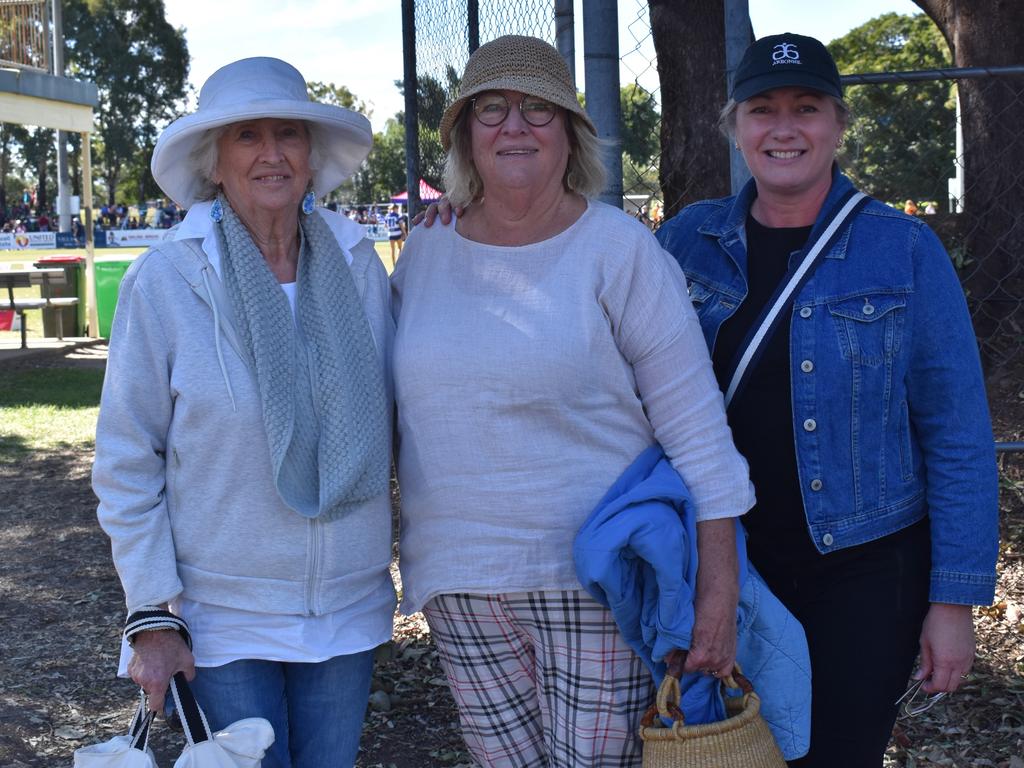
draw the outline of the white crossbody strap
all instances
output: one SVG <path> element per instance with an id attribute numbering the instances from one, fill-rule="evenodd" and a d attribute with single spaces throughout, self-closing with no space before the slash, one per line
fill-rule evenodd
<path id="1" fill-rule="evenodd" d="M 767 310 L 762 315 L 754 333 L 749 340 L 733 372 L 724 400 L 727 408 L 743 382 L 763 344 L 770 334 L 784 308 L 790 303 L 797 289 L 805 283 L 823 251 L 832 241 L 851 215 L 868 197 L 865 193 L 857 192 L 851 196 L 830 221 L 794 271 L 790 275 L 781 291 L 777 293 Z"/>

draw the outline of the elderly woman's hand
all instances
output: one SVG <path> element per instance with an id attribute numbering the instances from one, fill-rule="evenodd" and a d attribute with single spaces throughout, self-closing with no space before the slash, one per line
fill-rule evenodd
<path id="1" fill-rule="evenodd" d="M 436 218 L 440 217 L 441 223 L 446 226 L 451 223 L 453 212 L 456 217 L 460 217 L 463 213 L 465 208 L 461 206 L 453 208 L 450 202 L 447 198 L 443 197 L 435 203 L 431 203 L 424 211 L 422 211 L 413 218 L 412 223 L 415 226 L 421 223 L 428 228 L 432 226 Z"/>
<path id="2" fill-rule="evenodd" d="M 182 671 L 190 682 L 195 676 L 194 657 L 184 640 L 176 630 L 157 630 L 138 633 L 133 639 L 133 656 L 127 668 L 131 679 L 143 689 L 148 697 L 148 706 L 151 711 L 158 712 L 162 711 L 170 679 L 177 672 Z"/>

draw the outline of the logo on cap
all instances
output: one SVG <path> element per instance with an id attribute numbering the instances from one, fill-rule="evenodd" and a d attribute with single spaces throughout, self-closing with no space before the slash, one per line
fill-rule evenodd
<path id="1" fill-rule="evenodd" d="M 795 44 L 783 42 L 774 46 L 772 54 L 773 66 L 779 64 L 799 64 L 801 63 L 798 49 Z"/>

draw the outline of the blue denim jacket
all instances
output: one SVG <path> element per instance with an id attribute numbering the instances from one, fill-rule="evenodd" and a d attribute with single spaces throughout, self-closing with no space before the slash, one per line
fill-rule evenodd
<path id="1" fill-rule="evenodd" d="M 822 554 L 879 538 L 929 516 L 932 542 L 931 602 L 986 605 L 993 599 L 998 548 L 998 481 L 993 438 L 977 348 L 963 293 L 949 258 L 935 234 L 920 221 L 872 200 L 843 234 L 793 301 L 789 321 L 793 428 L 800 484 L 810 536 Z M 721 325 L 747 297 L 745 220 L 756 191 L 752 180 L 738 196 L 692 204 L 660 228 L 657 238 L 682 266 L 710 350 Z M 853 184 L 835 168 L 831 189 L 821 211 L 828 212 Z"/>

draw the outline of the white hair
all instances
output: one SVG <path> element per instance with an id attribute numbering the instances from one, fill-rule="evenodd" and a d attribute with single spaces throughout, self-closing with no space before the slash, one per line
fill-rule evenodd
<path id="1" fill-rule="evenodd" d="M 202 134 L 189 154 L 188 162 L 193 175 L 201 181 L 196 196 L 196 201 L 205 201 L 215 199 L 220 187 L 213 181 L 219 159 L 218 150 L 219 139 L 232 125 L 227 125 L 209 129 Z M 299 121 L 305 128 L 310 145 L 309 162 L 310 169 L 314 174 L 321 166 L 326 155 L 327 141 L 320 125 L 304 121 Z"/>

